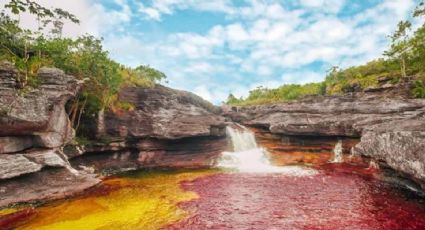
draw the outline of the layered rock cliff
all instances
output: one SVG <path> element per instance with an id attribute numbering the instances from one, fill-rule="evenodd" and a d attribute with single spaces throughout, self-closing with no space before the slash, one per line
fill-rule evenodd
<path id="1" fill-rule="evenodd" d="M 209 167 L 214 159 L 227 147 L 224 118 L 219 114 L 220 110 L 192 93 L 172 89 L 158 85 L 152 88 L 144 88 L 129 87 L 120 91 L 119 100 L 132 105 L 132 109 L 126 110 L 105 111 L 96 124 L 96 120 L 83 121 L 87 136 L 96 137 L 90 144 L 84 146 L 76 145 L 73 140 L 74 134 L 64 105 L 79 92 L 80 84 L 76 79 L 60 70 L 52 68 L 41 68 L 37 77 L 38 87 L 21 89 L 19 82 L 19 73 L 11 63 L 0 63 L 0 207 L 19 202 L 28 202 L 66 197 L 91 187 L 100 182 L 98 173 L 111 170 L 123 171 L 122 170 L 146 168 L 194 168 Z"/>
<path id="2" fill-rule="evenodd" d="M 73 139 L 74 133 L 65 110 L 65 103 L 77 94 L 80 86 L 73 76 L 68 76 L 58 69 L 44 68 L 39 69 L 37 78 L 40 83 L 37 87 L 21 89 L 19 85 L 19 73 L 12 64 L 5 62 L 0 64 L 0 202 L 0 207 L 10 203 L 30 201 L 47 197 L 58 198 L 83 190 L 94 185 L 99 182 L 95 175 L 73 169 L 61 147 Z"/>
<path id="3" fill-rule="evenodd" d="M 86 146 L 83 155 L 70 151 L 66 151 L 70 157 L 74 157 L 72 164 L 76 167 L 91 167 L 98 171 L 105 170 L 116 170 L 146 168 L 197 168 L 210 166 L 220 153 L 226 149 L 227 145 L 225 137 L 225 120 L 220 114 L 220 110 L 192 93 L 168 88 L 157 84 L 154 88 L 144 88 L 130 87 L 122 89 L 119 95 L 119 100 L 130 104 L 135 108 L 128 110 L 109 111 L 105 113 L 102 124 L 104 126 L 96 129 L 105 131 L 98 135 L 103 139 L 107 139 L 109 143 L 103 144 L 98 143 L 91 146 Z"/>
<path id="4" fill-rule="evenodd" d="M 378 161 L 385 166 L 389 166 L 402 174 L 406 175 L 420 183 L 425 189 L 425 135 L 425 100 L 411 98 L 407 95 L 409 91 L 408 82 L 387 89 L 375 89 L 370 92 L 362 92 L 330 97 L 317 96 L 298 101 L 254 106 L 248 106 L 228 108 L 224 115 L 235 121 L 251 126 L 263 128 L 274 134 L 290 136 L 324 136 L 347 137 L 361 137 L 361 142 L 354 147 L 352 152 L 370 157 Z"/>

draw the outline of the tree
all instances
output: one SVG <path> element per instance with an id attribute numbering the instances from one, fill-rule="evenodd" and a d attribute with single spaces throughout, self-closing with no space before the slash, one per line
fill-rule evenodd
<path id="1" fill-rule="evenodd" d="M 45 60 L 42 57 L 42 51 L 39 46 L 37 46 L 38 41 L 43 40 L 43 36 L 41 32 L 41 26 L 39 26 L 39 31 L 35 33 L 29 30 L 24 30 L 19 27 L 19 21 L 13 19 L 8 15 L 1 11 L 0 20 L 1 39 L 0 44 L 1 48 L 0 53 L 3 58 L 12 60 L 18 68 L 23 69 L 25 74 L 21 82 L 22 87 L 25 87 L 30 79 L 42 64 Z M 74 23 L 80 23 L 76 16 L 64 10 L 58 8 L 50 9 L 42 6 L 34 1 L 28 0 L 11 0 L 6 4 L 4 5 L 5 9 L 9 9 L 12 14 L 18 15 L 24 12 L 27 12 L 37 17 L 38 22 L 43 22 L 44 27 L 48 24 L 52 23 L 53 27 L 51 33 L 59 37 L 61 36 L 64 23 L 64 20 L 68 20 Z"/>
<path id="2" fill-rule="evenodd" d="M 397 30 L 390 36 L 392 43 L 390 49 L 390 50 L 385 52 L 384 54 L 390 57 L 397 58 L 400 62 L 400 67 L 401 73 L 403 77 L 407 77 L 406 70 L 406 60 L 408 56 L 408 52 L 410 48 L 409 43 L 409 39 L 408 32 L 411 28 L 412 24 L 408 21 L 401 21 L 398 23 Z"/>
<path id="3" fill-rule="evenodd" d="M 234 95 L 230 93 L 227 99 L 226 104 L 231 105 L 236 105 L 239 101 L 240 103 L 240 100 L 234 96 Z"/>
<path id="4" fill-rule="evenodd" d="M 148 65 L 141 65 L 135 68 L 136 73 L 152 81 L 158 81 L 162 80 L 166 78 L 166 75 L 162 72 L 153 68 L 152 68 Z"/>
<path id="5" fill-rule="evenodd" d="M 413 15 L 414 17 L 418 17 L 423 16 L 425 15 L 425 2 L 420 2 L 417 7 L 416 7 L 414 12 Z"/>

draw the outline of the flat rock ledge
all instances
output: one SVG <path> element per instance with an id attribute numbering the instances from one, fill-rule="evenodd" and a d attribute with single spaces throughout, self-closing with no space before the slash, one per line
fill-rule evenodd
<path id="1" fill-rule="evenodd" d="M 300 101 L 254 106 L 230 107 L 224 108 L 224 115 L 230 119 L 249 126 L 265 128 L 272 133 L 287 136 L 323 136 L 346 137 L 361 137 L 361 141 L 351 151 L 355 153 L 370 157 L 383 165 L 388 166 L 405 176 L 417 182 L 425 191 L 425 99 L 415 99 L 408 96 L 410 88 L 405 85 L 392 87 L 390 91 L 376 88 L 373 92 L 363 92 L 337 96 L 325 97 L 321 96 L 311 97 Z"/>
<path id="2" fill-rule="evenodd" d="M 353 148 L 353 153 L 371 157 L 377 161 L 382 163 L 394 169 L 401 174 L 410 178 L 417 182 L 425 191 L 425 119 L 418 120 L 412 119 L 401 122 L 391 122 L 375 127 L 371 127 L 365 130 L 361 138 L 361 142 Z"/>

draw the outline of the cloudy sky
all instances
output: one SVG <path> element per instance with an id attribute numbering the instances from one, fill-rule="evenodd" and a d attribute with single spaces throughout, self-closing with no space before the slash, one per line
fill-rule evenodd
<path id="1" fill-rule="evenodd" d="M 74 0 L 70 1 L 38 0 L 42 4 L 63 8 L 77 15 L 83 22 L 79 25 L 66 25 L 66 34 L 71 36 L 88 33 L 104 38 L 104 45 L 114 59 L 128 66 L 136 66 L 140 64 L 148 64 L 166 73 L 168 77 L 168 86 L 191 91 L 217 104 L 226 99 L 229 92 L 238 96 L 246 96 L 249 90 L 258 86 L 275 87 L 285 83 L 300 83 L 323 81 L 327 69 L 335 65 L 343 67 L 359 64 L 380 56 L 388 44 L 387 36 L 393 31 L 398 21 L 407 18 L 418 1 L 414 0 L 264 0 L 114 0 Z M 34 20 L 23 16 L 22 22 L 30 27 Z"/>

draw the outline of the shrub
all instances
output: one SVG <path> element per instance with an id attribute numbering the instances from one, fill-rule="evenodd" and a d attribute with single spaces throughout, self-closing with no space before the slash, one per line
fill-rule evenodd
<path id="1" fill-rule="evenodd" d="M 415 87 L 413 89 L 413 95 L 417 98 L 425 98 L 425 86 L 423 82 L 423 81 L 418 80 L 416 81 L 415 82 Z"/>

